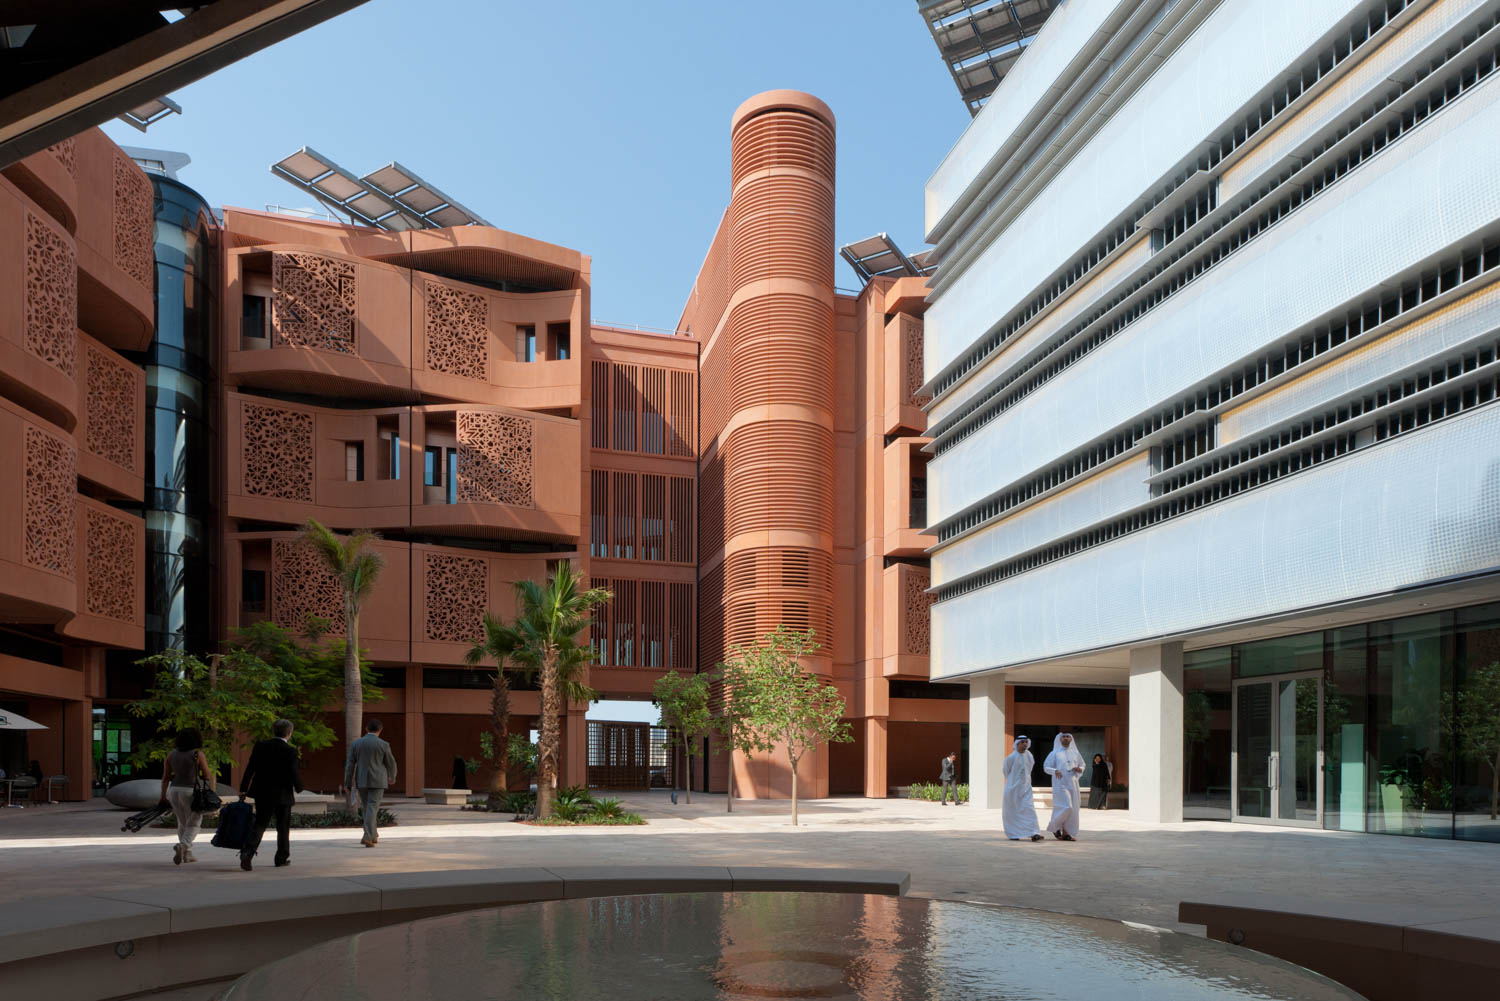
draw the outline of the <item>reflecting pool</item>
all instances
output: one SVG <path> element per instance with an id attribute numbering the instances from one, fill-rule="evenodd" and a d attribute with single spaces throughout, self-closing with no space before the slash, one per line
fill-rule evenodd
<path id="1" fill-rule="evenodd" d="M 487 1001 L 549 999 L 636 1001 L 785 998 L 995 1001 L 1269 999 L 1291 1001 L 1358 1001 L 1360 996 L 1310 971 L 1248 950 L 1190 936 L 1100 919 L 954 902 L 846 894 L 767 893 L 634 895 L 559 901 L 460 913 L 391 926 L 328 942 L 246 974 L 227 992 L 223 1001 Z"/>

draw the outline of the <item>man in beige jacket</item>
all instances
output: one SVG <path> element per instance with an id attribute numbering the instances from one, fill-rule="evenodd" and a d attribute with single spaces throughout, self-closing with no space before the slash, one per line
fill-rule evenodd
<path id="1" fill-rule="evenodd" d="M 397 775 L 397 763 L 389 744 L 379 736 L 383 725 L 379 719 L 370 719 L 366 725 L 367 734 L 350 744 L 345 768 L 345 785 L 357 788 L 362 806 L 364 833 L 360 843 L 366 847 L 373 847 L 378 841 L 377 821 L 380 803 L 387 786 L 395 782 Z"/>

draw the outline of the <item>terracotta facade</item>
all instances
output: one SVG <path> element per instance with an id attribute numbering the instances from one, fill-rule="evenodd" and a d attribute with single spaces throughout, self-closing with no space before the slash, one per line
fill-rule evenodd
<path id="1" fill-rule="evenodd" d="M 644 699 L 665 671 L 709 671 L 735 643 L 751 643 L 778 624 L 815 629 L 823 648 L 808 664 L 844 694 L 856 741 L 810 754 L 799 779 L 804 795 L 873 794 L 929 776 L 960 737 L 964 705 L 890 687 L 927 678 L 928 611 L 920 383 L 923 293 L 919 279 L 876 280 L 855 297 L 834 288 L 834 116 L 817 98 L 779 90 L 747 100 L 731 120 L 731 200 L 676 331 L 652 333 L 591 325 L 589 258 L 579 252 L 485 227 L 396 233 L 227 207 L 214 231 L 217 383 L 211 395 L 215 525 L 209 532 L 220 633 L 265 619 L 295 629 L 313 614 L 344 630 L 337 590 L 295 535 L 309 517 L 337 530 L 376 530 L 387 567 L 362 613 L 360 642 L 381 677 L 382 697 L 365 711 L 381 718 L 402 763 L 402 792 L 447 785 L 455 756 L 474 757 L 489 709 L 488 678 L 462 664 L 486 610 L 512 615 L 515 580 L 539 579 L 564 559 L 615 596 L 590 626 L 591 684 L 605 698 Z M 102 134 L 90 134 L 10 168 L 0 182 L 1 312 L 1 456 L 27 475 L 4 483 L 4 620 L 23 639 L 45 630 L 58 651 L 54 665 L 0 654 L 0 700 L 26 699 L 34 719 L 60 697 L 82 721 L 111 684 L 101 648 L 141 649 L 144 523 L 120 508 L 148 491 L 142 429 L 147 382 L 139 364 L 118 354 L 147 348 L 153 286 L 140 249 L 151 232 L 151 201 Z M 735 762 L 740 795 L 783 796 L 791 789 L 785 766 L 773 755 Z M 563 782 L 587 781 L 586 706 L 568 707 Z M 310 787 L 336 789 L 342 761 L 337 747 L 306 762 Z M 719 754 L 698 762 L 695 788 L 724 789 L 729 759 Z M 70 796 L 87 794 L 86 738 L 77 736 Z M 515 692 L 515 730 L 535 722 L 536 692 Z"/>
<path id="2" fill-rule="evenodd" d="M 69 799 L 88 796 L 93 772 L 93 704 L 105 695 L 104 656 L 106 649 L 138 650 L 143 646 L 145 522 L 130 509 L 143 498 L 144 372 L 119 352 L 140 350 L 151 339 L 154 281 L 151 184 L 142 171 L 98 130 L 92 130 L 0 171 L 0 463 L 8 474 L 0 479 L 0 704 L 47 727 L 30 733 L 23 743 L 11 733 L 0 744 L 0 767 L 22 771 L 35 758 L 47 776 L 68 776 L 53 792 Z"/>

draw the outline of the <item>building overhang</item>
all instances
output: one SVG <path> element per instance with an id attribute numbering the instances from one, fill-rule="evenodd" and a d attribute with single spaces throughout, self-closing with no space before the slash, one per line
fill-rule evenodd
<path id="1" fill-rule="evenodd" d="M 0 16 L 11 42 L 0 50 L 0 168 L 117 116 L 141 107 L 242 58 L 359 5 L 365 0 L 203 0 L 174 22 L 158 12 L 162 4 L 137 0 L 12 0 Z"/>

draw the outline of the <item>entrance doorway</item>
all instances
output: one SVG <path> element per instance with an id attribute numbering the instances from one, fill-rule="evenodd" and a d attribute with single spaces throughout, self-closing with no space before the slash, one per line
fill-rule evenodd
<path id="1" fill-rule="evenodd" d="M 1240 679 L 1234 682 L 1232 815 L 1235 821 L 1314 827 L 1323 826 L 1323 682 L 1319 672 Z"/>

